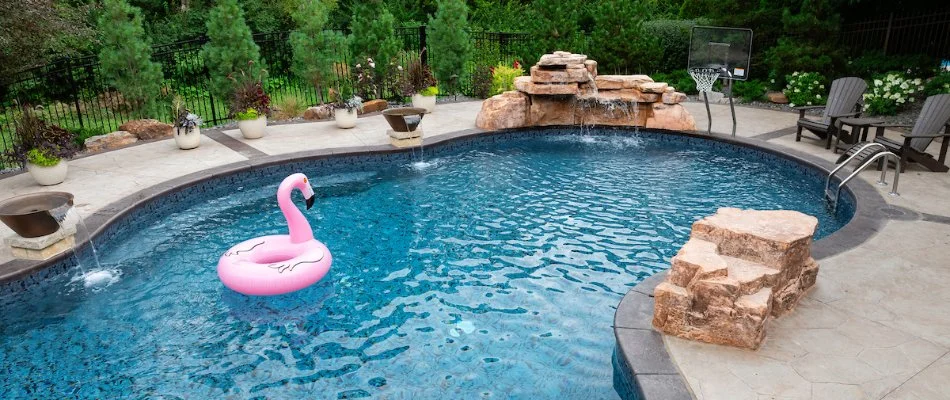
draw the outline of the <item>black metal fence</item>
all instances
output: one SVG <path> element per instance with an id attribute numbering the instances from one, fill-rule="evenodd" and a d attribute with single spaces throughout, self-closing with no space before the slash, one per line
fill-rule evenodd
<path id="1" fill-rule="evenodd" d="M 932 57 L 950 57 L 950 11 L 940 11 L 942 12 L 913 15 L 898 15 L 892 14 L 880 19 L 849 23 L 842 26 L 841 35 L 842 44 L 853 54 L 859 54 L 871 50 L 877 50 L 882 51 L 886 54 L 925 54 Z"/>
<path id="2" fill-rule="evenodd" d="M 63 59 L 48 65 L 28 70 L 7 79 L 0 78 L 0 151 L 8 147 L 14 140 L 14 121 L 20 110 L 20 105 L 28 105 L 38 110 L 47 121 L 74 131 L 84 131 L 85 135 L 106 133 L 115 130 L 132 116 L 121 95 L 110 87 L 102 76 L 97 57 L 92 55 L 79 58 Z M 163 93 L 180 95 L 189 109 L 202 116 L 207 124 L 218 124 L 228 121 L 227 101 L 215 98 L 209 92 L 210 76 L 201 55 L 201 48 L 208 40 L 205 36 L 193 39 L 153 47 L 153 59 L 161 65 L 165 79 L 162 86 Z M 253 35 L 269 74 L 264 87 L 278 105 L 285 98 L 291 96 L 308 105 L 326 101 L 326 93 L 318 93 L 313 86 L 291 74 L 292 51 L 288 41 L 289 32 L 274 32 Z M 527 44 L 527 35 L 515 33 L 472 32 L 474 54 L 460 77 L 459 88 L 463 94 L 471 96 L 476 92 L 473 78 L 475 70 L 502 63 L 511 64 L 516 58 L 521 45 Z M 427 42 L 425 26 L 397 28 L 396 34 L 401 40 L 403 48 L 397 61 L 404 66 L 421 54 L 424 62 L 439 56 L 427 51 L 422 54 Z M 353 63 L 351 54 L 340 54 L 339 58 L 345 66 Z M 337 69 L 340 80 L 348 80 L 345 67 Z M 385 88 L 383 97 L 391 97 L 395 92 L 394 88 Z M 158 116 L 165 119 L 170 116 Z"/>

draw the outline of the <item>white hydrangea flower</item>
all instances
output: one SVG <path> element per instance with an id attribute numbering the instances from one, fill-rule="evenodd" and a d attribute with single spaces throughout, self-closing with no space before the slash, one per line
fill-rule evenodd
<path id="1" fill-rule="evenodd" d="M 812 104 L 812 102 L 808 101 L 806 104 L 806 105 L 811 106 Z"/>
<path id="2" fill-rule="evenodd" d="M 883 82 L 881 80 L 877 79 L 874 80 L 874 85 L 879 86 L 883 85 Z"/>
<path id="3" fill-rule="evenodd" d="M 821 97 L 821 96 L 820 94 L 816 94 L 815 98 L 816 97 L 818 99 L 822 98 Z"/>
<path id="4" fill-rule="evenodd" d="M 799 93 L 800 91 L 801 90 L 797 88 L 795 89 L 794 90 L 795 93 Z"/>

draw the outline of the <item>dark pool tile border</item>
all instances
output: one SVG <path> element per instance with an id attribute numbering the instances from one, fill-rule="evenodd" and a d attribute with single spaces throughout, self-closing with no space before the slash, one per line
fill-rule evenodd
<path id="1" fill-rule="evenodd" d="M 654 302 L 653 289 L 666 278 L 667 272 L 662 271 L 642 281 L 631 289 L 623 298 L 614 317 L 614 332 L 616 343 L 615 355 L 617 363 L 615 367 L 615 387 L 620 383 L 618 390 L 634 391 L 632 397 L 639 400 L 692 400 L 689 388 L 668 353 L 661 334 L 652 328 L 652 321 Z"/>

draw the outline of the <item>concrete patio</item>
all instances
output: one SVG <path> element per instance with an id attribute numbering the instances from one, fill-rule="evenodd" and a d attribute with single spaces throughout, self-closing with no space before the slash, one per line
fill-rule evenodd
<path id="1" fill-rule="evenodd" d="M 950 174 L 929 172 L 912 165 L 901 176 L 900 197 L 887 196 L 888 187 L 875 186 L 889 204 L 910 212 L 887 221 L 871 239 L 846 252 L 818 260 L 821 266 L 816 286 L 793 313 L 772 322 L 763 348 L 755 352 L 664 337 L 664 342 L 678 370 L 696 399 L 944 399 L 950 396 L 950 272 L 950 202 Z M 379 114 L 362 118 L 355 129 L 343 130 L 328 121 L 271 126 L 263 139 L 244 140 L 238 131 L 206 129 L 201 148 L 180 151 L 171 140 L 162 140 L 71 160 L 68 181 L 53 187 L 38 187 L 28 174 L 19 174 L 0 179 L 3 197 L 55 189 L 74 193 L 79 213 L 88 217 L 109 204 L 151 186 L 200 170 L 256 158 L 320 149 L 351 151 L 354 147 L 387 144 L 386 123 Z M 772 143 L 832 161 L 838 157 L 811 136 L 796 143 L 794 129 L 797 114 L 737 106 L 738 136 Z M 428 138 L 473 128 L 481 102 L 440 104 L 435 112 L 426 116 L 420 125 Z M 732 129 L 728 106 L 713 105 L 713 131 L 722 136 Z M 701 103 L 684 103 L 703 132 L 706 126 L 706 113 Z M 878 171 L 866 171 L 860 178 L 873 184 L 880 177 Z M 0 265 L 13 259 L 6 246 L 0 252 Z M 0 236 L 13 234 L 5 226 L 0 228 Z"/>

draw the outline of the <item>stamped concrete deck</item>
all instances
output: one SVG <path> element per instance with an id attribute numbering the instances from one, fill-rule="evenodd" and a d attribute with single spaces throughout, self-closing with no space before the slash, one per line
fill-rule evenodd
<path id="1" fill-rule="evenodd" d="M 887 221 L 876 235 L 854 249 L 819 260 L 821 268 L 816 288 L 809 294 L 796 311 L 772 323 L 765 344 L 756 352 L 690 342 L 670 337 L 663 339 L 676 367 L 685 378 L 696 399 L 947 399 L 950 392 L 950 271 L 950 202 L 950 174 L 931 173 L 912 166 L 901 178 L 901 197 L 883 196 L 891 204 L 908 211 Z M 356 129 L 339 130 L 330 121 L 271 126 L 265 138 L 247 141 L 235 130 L 206 130 L 200 149 L 179 151 L 169 139 L 71 160 L 68 181 L 53 187 L 38 187 L 25 173 L 0 179 L 0 197 L 47 190 L 64 190 L 75 194 L 78 212 L 87 217 L 111 203 L 143 189 L 197 171 L 259 157 L 319 149 L 343 149 L 387 143 L 385 122 L 379 114 L 361 119 Z M 830 160 L 837 157 L 814 140 L 793 141 L 796 114 L 738 107 L 739 136 L 763 140 Z M 421 126 L 429 137 L 472 128 L 480 102 L 440 104 L 435 112 L 425 117 Z M 728 132 L 732 129 L 727 106 L 713 105 L 713 132 Z M 702 132 L 706 126 L 705 111 L 700 103 L 686 103 Z M 0 265 L 12 259 L 7 248 L 0 251 Z M 861 177 L 873 184 L 879 175 L 871 170 Z M 0 228 L 0 237 L 12 234 L 5 226 Z"/>

